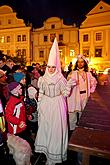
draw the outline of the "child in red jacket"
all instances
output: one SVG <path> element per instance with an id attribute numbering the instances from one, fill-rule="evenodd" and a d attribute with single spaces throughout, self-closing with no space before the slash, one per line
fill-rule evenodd
<path id="1" fill-rule="evenodd" d="M 8 126 L 8 133 L 13 134 L 18 134 L 25 130 L 26 128 L 26 115 L 25 108 L 23 100 L 23 96 L 21 96 L 22 94 L 22 89 L 20 84 L 16 82 L 11 82 L 8 86 L 9 88 L 9 92 L 10 90 L 11 95 L 8 102 L 7 103 L 5 111 L 6 115 L 6 118 Z"/>
<path id="2" fill-rule="evenodd" d="M 32 148 L 33 146 L 33 142 L 31 138 L 29 132 L 30 134 L 29 130 L 27 130 L 26 122 L 27 118 L 26 113 L 24 102 L 24 100 L 22 94 L 22 89 L 21 85 L 17 82 L 11 82 L 8 86 L 9 88 L 9 92 L 10 90 L 11 95 L 8 102 L 7 103 L 5 110 L 6 119 L 8 127 L 8 133 L 16 135 L 24 139 L 30 143 L 28 144 L 30 144 Z"/>

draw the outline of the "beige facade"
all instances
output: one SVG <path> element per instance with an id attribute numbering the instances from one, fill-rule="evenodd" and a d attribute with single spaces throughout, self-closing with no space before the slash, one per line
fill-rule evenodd
<path id="1" fill-rule="evenodd" d="M 18 56 L 17 57 L 24 60 L 24 62 L 25 60 L 27 65 L 30 64 L 31 58 L 31 36 L 30 38 L 31 27 L 27 27 L 22 19 L 18 19 L 15 12 L 13 12 L 12 8 L 6 5 L 0 7 L 0 50 L 5 54 L 14 57 Z"/>
<path id="2" fill-rule="evenodd" d="M 102 1 L 101 1 L 86 15 L 86 19 L 82 23 L 79 30 L 79 35 L 80 49 L 80 53 L 86 55 L 88 58 L 90 66 L 91 66 L 95 68 L 100 71 L 104 70 L 105 68 L 110 67 L 110 5 Z"/>
<path id="3" fill-rule="evenodd" d="M 33 62 L 39 62 L 41 65 L 44 61 L 47 63 L 49 52 L 52 45 L 53 39 L 56 36 L 58 42 L 60 54 L 60 58 L 63 65 L 68 65 L 72 60 L 73 62 L 76 56 L 79 52 L 78 34 L 78 27 L 77 29 L 75 25 L 72 26 L 64 25 L 62 20 L 60 18 L 56 17 L 52 17 L 50 18 L 49 18 L 44 22 L 43 27 L 39 28 L 33 30 L 32 36 L 33 44 Z"/>

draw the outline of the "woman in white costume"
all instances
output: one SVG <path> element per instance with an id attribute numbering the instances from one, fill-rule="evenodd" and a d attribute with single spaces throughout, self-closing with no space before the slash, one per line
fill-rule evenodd
<path id="1" fill-rule="evenodd" d="M 95 91 L 97 83 L 96 79 L 92 76 L 91 72 L 88 71 L 88 63 L 86 57 L 82 55 L 78 55 L 78 58 L 76 62 L 74 70 L 68 75 L 67 80 L 69 80 L 71 78 L 76 79 L 74 80 L 78 81 L 78 85 L 76 86 L 72 89 L 70 97 L 67 98 L 68 109 L 69 117 L 69 123 L 70 129 L 71 131 L 75 129 L 76 125 L 76 124 L 78 121 L 77 115 L 78 115 L 80 119 L 80 117 L 85 107 L 87 102 L 91 92 L 92 94 Z"/>
<path id="2" fill-rule="evenodd" d="M 47 159 L 47 160 L 46 164 L 51 165 L 53 165 L 57 163 L 61 163 L 67 159 L 67 155 L 68 135 L 67 112 L 66 97 L 64 97 L 70 95 L 71 87 L 77 84 L 75 80 L 71 79 L 67 82 L 67 81 L 61 73 L 61 68 L 60 64 L 59 53 L 58 44 L 56 38 L 55 38 L 54 42 L 50 51 L 47 67 L 44 76 L 39 78 L 38 83 L 39 91 L 39 95 L 38 99 L 39 103 L 38 114 L 39 115 L 38 122 L 38 131 L 35 142 L 35 152 L 40 152 L 45 154 Z"/>

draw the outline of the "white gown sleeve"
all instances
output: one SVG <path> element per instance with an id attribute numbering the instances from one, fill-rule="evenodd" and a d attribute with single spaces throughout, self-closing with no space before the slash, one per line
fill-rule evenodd
<path id="1" fill-rule="evenodd" d="M 72 88 L 77 85 L 76 80 L 71 78 L 67 81 L 66 79 L 65 85 L 64 87 L 64 83 L 63 81 L 62 90 L 62 94 L 67 97 L 69 96 Z"/>

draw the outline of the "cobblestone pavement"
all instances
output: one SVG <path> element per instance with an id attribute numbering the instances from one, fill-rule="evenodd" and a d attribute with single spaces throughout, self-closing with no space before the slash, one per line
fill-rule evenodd
<path id="1" fill-rule="evenodd" d="M 46 161 L 46 158 L 44 154 L 40 153 L 34 153 L 31 158 L 31 165 L 45 165 Z M 78 159 L 76 159 L 77 155 L 76 157 L 76 152 L 70 151 L 68 151 L 68 156 L 67 161 L 62 163 L 63 164 L 55 164 L 58 165 L 79 165 L 76 160 Z M 97 157 L 91 157 L 90 160 L 90 165 L 110 165 L 110 158 L 109 160 Z M 2 159 L 0 154 L 0 165 L 5 165 L 3 164 L 10 165 L 16 165 L 11 154 L 9 157 L 9 155 L 5 155 L 5 160 Z"/>
<path id="2" fill-rule="evenodd" d="M 31 161 L 32 165 L 45 165 L 46 161 L 46 158 L 44 154 L 40 154 L 36 153 L 32 158 Z M 59 165 L 79 165 L 76 160 L 77 160 L 76 157 L 76 152 L 70 151 L 68 151 L 68 157 L 67 161 L 62 163 L 63 164 L 56 164 Z M 90 165 L 110 165 L 110 160 L 105 159 L 97 157 L 91 157 L 90 160 Z"/>

